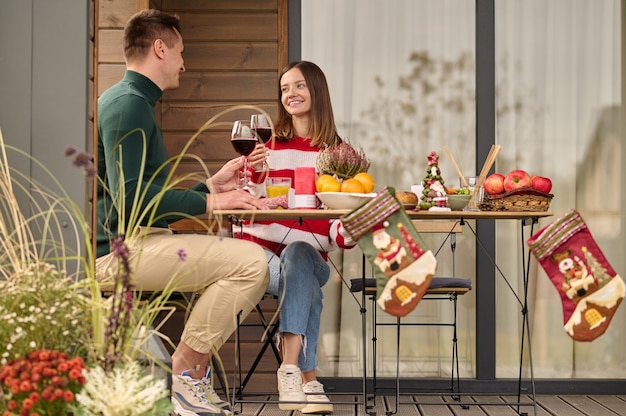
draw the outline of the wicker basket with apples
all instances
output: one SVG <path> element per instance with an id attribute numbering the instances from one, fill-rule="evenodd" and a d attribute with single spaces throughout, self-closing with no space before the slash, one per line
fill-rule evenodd
<path id="1" fill-rule="evenodd" d="M 480 205 L 480 210 L 491 211 L 522 211 L 526 212 L 545 211 L 549 209 L 550 203 L 554 195 L 550 193 L 553 184 L 549 178 L 537 175 L 530 176 L 526 171 L 517 168 L 506 175 L 495 173 L 487 177 L 483 184 L 485 195 Z"/>

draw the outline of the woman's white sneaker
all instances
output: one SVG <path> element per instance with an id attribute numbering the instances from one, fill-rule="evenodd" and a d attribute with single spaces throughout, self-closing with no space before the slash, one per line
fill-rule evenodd
<path id="1" fill-rule="evenodd" d="M 307 404 L 299 411 L 304 414 L 329 414 L 333 412 L 333 406 L 330 402 L 330 399 L 326 396 L 323 385 L 319 381 L 315 380 L 302 385 L 302 389 L 306 395 Z"/>
<path id="2" fill-rule="evenodd" d="M 299 368 L 295 365 L 284 364 L 279 367 L 277 373 L 279 400 L 278 408 L 282 410 L 295 410 L 303 408 L 306 404 L 307 398 L 303 390 L 301 372 Z"/>

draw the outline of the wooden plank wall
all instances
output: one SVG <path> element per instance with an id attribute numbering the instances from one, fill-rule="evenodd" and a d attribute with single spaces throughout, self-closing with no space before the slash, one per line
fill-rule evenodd
<path id="1" fill-rule="evenodd" d="M 213 116 L 223 110 L 239 104 L 258 105 L 274 117 L 277 113 L 279 72 L 288 62 L 288 0 L 92 0 L 94 4 L 93 17 L 98 29 L 93 34 L 94 63 L 93 71 L 94 110 L 98 95 L 122 78 L 125 68 L 122 50 L 122 38 L 123 26 L 133 13 L 149 6 L 180 15 L 185 50 L 184 55 L 186 71 L 181 77 L 180 89 L 166 92 L 156 110 L 161 124 L 170 157 L 178 154 L 195 132 Z M 237 156 L 229 142 L 230 124 L 236 119 L 249 118 L 250 110 L 227 114 L 220 120 L 229 121 L 228 125 L 211 129 L 201 134 L 191 147 L 191 152 L 201 157 L 211 172 L 215 172 L 226 160 Z M 275 387 L 276 360 L 269 351 L 249 385 L 250 390 L 274 391 Z M 249 326 L 242 328 L 242 368 L 248 369 L 260 347 L 261 328 Z M 164 330 L 174 343 L 178 343 L 185 313 L 180 311 L 167 323 Z M 233 338 L 219 351 L 231 383 L 234 364 L 234 347 Z M 270 317 L 276 308 L 276 300 L 267 300 L 260 303 L 266 316 Z M 198 165 L 190 161 L 178 169 L 181 174 L 199 169 Z M 246 325 L 258 323 L 260 318 L 255 312 L 245 321 Z M 95 115 L 93 110 L 89 112 L 95 125 Z"/>
<path id="2" fill-rule="evenodd" d="M 288 63 L 288 0 L 151 0 L 149 6 L 180 15 L 185 50 L 184 55 L 186 71 L 181 77 L 181 88 L 165 92 L 158 110 L 165 139 L 170 155 L 178 154 L 201 126 L 221 111 L 239 104 L 257 105 L 273 116 L 277 113 L 278 93 L 277 79 L 280 70 Z M 147 0 L 98 0 L 97 89 L 98 95 L 121 78 L 125 69 L 121 44 L 123 27 L 128 18 Z M 229 124 L 203 132 L 191 146 L 191 153 L 200 156 L 213 173 L 226 161 L 237 156 L 229 142 Z M 249 118 L 250 109 L 225 114 L 220 120 L 231 124 L 236 119 Z M 181 174 L 200 169 L 190 160 L 179 168 Z"/>

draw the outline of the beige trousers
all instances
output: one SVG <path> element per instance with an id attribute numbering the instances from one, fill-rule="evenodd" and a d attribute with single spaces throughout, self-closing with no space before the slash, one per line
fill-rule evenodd
<path id="1" fill-rule="evenodd" d="M 237 325 L 237 316 L 240 312 L 242 320 L 259 302 L 266 290 L 269 280 L 267 260 L 262 248 L 254 243 L 226 237 L 195 234 L 173 234 L 169 229 L 141 227 L 137 229 L 133 238 L 127 239 L 131 272 L 137 289 L 143 291 L 170 291 L 197 292 L 199 296 L 190 314 L 181 337 L 182 342 L 197 352 L 204 353 L 219 349 L 235 330 Z M 96 272 L 98 280 L 106 285 L 117 269 L 118 259 L 110 253 L 96 260 Z"/>

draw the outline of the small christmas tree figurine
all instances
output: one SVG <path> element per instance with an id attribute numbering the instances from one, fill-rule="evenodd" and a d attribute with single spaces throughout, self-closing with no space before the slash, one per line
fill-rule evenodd
<path id="1" fill-rule="evenodd" d="M 611 281 L 613 277 L 607 273 L 606 267 L 605 269 L 602 265 L 584 245 L 581 249 L 584 255 L 591 272 L 598 284 L 599 288 L 601 288 Z"/>
<path id="2" fill-rule="evenodd" d="M 438 164 L 439 158 L 438 153 L 431 151 L 427 158 L 428 162 L 428 166 L 426 171 L 426 175 L 422 182 L 423 188 L 422 195 L 420 199 L 420 209 L 429 210 L 449 211 L 451 209 L 447 207 L 447 194 Z"/>

